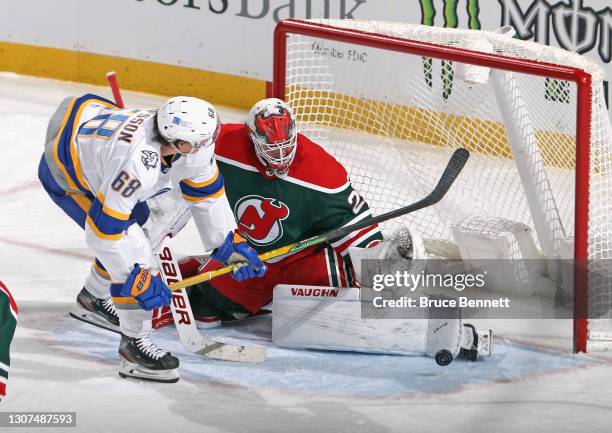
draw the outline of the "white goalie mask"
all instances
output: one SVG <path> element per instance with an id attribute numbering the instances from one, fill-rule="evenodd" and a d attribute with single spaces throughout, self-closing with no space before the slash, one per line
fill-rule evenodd
<path id="1" fill-rule="evenodd" d="M 269 174 L 282 176 L 287 173 L 296 153 L 297 147 L 297 130 L 295 118 L 290 107 L 284 101 L 274 98 L 268 98 L 260 101 L 254 105 L 250 111 L 246 124 L 250 131 L 250 136 L 258 156 L 266 166 Z"/>
<path id="2" fill-rule="evenodd" d="M 192 145 L 190 153 L 195 153 L 198 149 L 213 145 L 217 139 L 220 131 L 220 120 L 218 114 L 213 106 L 206 101 L 192 97 L 178 96 L 169 99 L 162 105 L 158 111 L 157 118 L 157 126 L 162 137 L 176 149 L 178 150 L 177 143 L 180 141 L 186 141 Z"/>

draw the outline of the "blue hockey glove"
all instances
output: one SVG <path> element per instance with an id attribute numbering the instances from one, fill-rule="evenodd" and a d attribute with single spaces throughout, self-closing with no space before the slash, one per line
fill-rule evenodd
<path id="1" fill-rule="evenodd" d="M 240 263 L 232 273 L 233 278 L 238 281 L 242 281 L 250 278 L 261 277 L 265 274 L 267 268 L 259 258 L 256 251 L 248 245 L 247 241 L 243 237 L 236 233 L 230 231 L 227 236 L 223 244 L 214 251 L 211 256 L 214 259 L 221 262 L 225 265 L 237 263 Z"/>
<path id="2" fill-rule="evenodd" d="M 147 311 L 153 310 L 155 308 L 160 308 L 165 305 L 169 305 L 171 300 L 171 292 L 165 283 L 157 277 L 152 275 L 149 269 L 143 269 L 137 264 L 136 264 L 127 279 L 120 292 L 120 295 L 126 297 L 130 296 L 136 299 L 141 308 Z"/>

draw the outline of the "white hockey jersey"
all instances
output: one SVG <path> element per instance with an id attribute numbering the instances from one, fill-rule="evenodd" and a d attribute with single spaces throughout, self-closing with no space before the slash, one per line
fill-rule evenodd
<path id="1" fill-rule="evenodd" d="M 210 250 L 220 245 L 229 231 L 235 229 L 235 222 L 225 195 L 224 184 L 214 157 L 214 145 L 189 155 L 176 154 L 169 160 L 162 158 L 160 151 L 162 142 L 156 130 L 156 109 L 119 109 L 104 99 L 91 94 L 72 100 L 53 145 L 54 165 L 51 169 L 55 178 L 62 177 L 64 187 L 87 213 L 85 227 L 87 243 L 107 270 L 113 283 L 124 282 L 134 264 L 149 267 L 151 260 L 150 246 L 140 226 L 134 222 L 143 223 L 143 203 L 148 199 L 174 188 L 180 188 L 184 199 L 188 201 L 205 249 Z"/>

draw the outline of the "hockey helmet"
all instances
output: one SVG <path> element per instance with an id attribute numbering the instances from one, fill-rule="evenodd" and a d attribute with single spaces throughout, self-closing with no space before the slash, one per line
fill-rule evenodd
<path id="1" fill-rule="evenodd" d="M 220 120 L 218 114 L 213 106 L 206 101 L 194 97 L 179 96 L 168 99 L 158 110 L 157 121 L 158 128 L 161 135 L 165 140 L 178 150 L 177 145 L 179 141 L 186 141 L 192 145 L 190 153 L 195 153 L 198 149 L 213 145 L 218 137 L 220 130 Z"/>

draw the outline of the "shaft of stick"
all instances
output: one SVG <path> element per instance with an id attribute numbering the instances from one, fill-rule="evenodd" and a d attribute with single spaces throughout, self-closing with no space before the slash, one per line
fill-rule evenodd
<path id="1" fill-rule="evenodd" d="M 124 104 L 118 83 L 115 71 L 111 71 L 106 74 L 106 77 L 109 83 L 115 102 L 120 108 L 125 108 Z"/>

